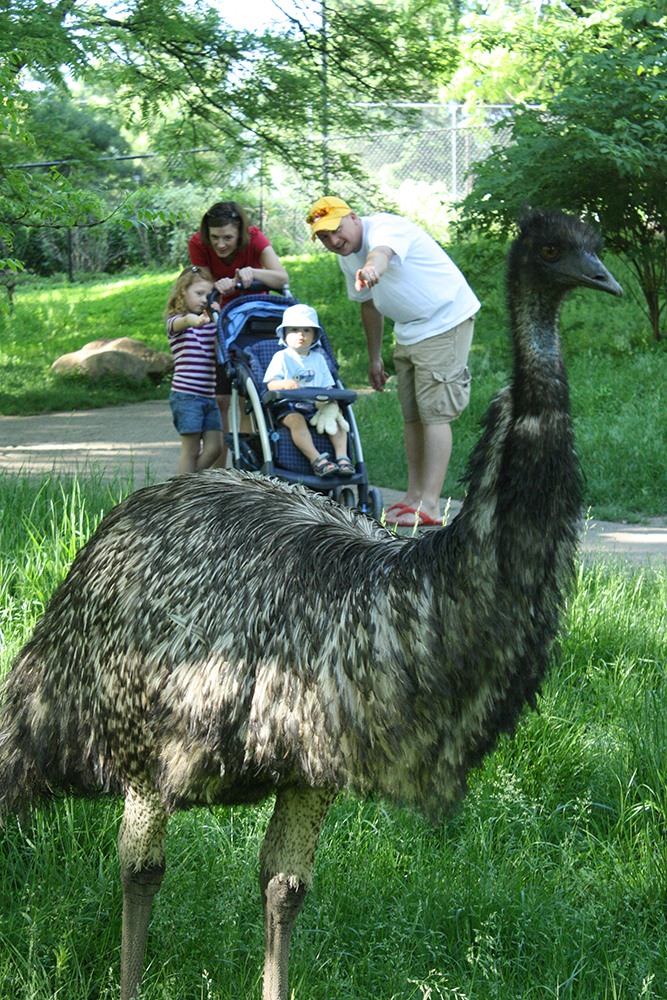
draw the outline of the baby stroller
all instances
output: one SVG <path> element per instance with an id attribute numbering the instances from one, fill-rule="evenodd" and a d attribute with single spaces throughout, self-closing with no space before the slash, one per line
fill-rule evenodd
<path id="1" fill-rule="evenodd" d="M 291 483 L 301 483 L 311 490 L 329 495 L 344 506 L 356 508 L 379 520 L 383 509 L 381 492 L 369 486 L 361 443 L 352 406 L 357 393 L 344 389 L 338 377 L 338 367 L 326 332 L 320 338 L 318 349 L 323 351 L 336 385 L 328 389 L 267 390 L 263 376 L 274 353 L 283 348 L 276 335 L 285 308 L 297 302 L 291 295 L 253 294 L 257 283 L 253 283 L 250 292 L 226 304 L 218 314 L 218 359 L 226 368 L 232 384 L 229 432 L 226 437 L 234 468 L 255 472 Z M 333 476 L 321 478 L 314 474 L 309 461 L 294 445 L 288 428 L 279 423 L 275 415 L 276 404 L 285 399 L 293 401 L 337 401 L 349 423 L 348 454 L 355 468 L 354 476 Z M 310 427 L 316 448 L 321 452 L 331 451 L 329 438 Z M 241 413 L 249 414 L 250 431 L 241 431 Z"/>

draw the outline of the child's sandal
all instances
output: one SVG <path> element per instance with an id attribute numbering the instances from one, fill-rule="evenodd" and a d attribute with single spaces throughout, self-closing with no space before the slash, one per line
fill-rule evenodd
<path id="1" fill-rule="evenodd" d="M 311 463 L 314 473 L 321 478 L 330 477 L 338 472 L 338 466 L 330 460 L 328 453 L 322 453 Z"/>
<path id="2" fill-rule="evenodd" d="M 337 468 L 339 475 L 346 477 L 352 477 L 355 473 L 355 469 L 350 459 L 346 456 L 342 456 L 337 459 Z"/>

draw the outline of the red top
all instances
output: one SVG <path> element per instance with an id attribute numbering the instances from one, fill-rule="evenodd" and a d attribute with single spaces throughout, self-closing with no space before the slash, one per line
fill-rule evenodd
<path id="1" fill-rule="evenodd" d="M 191 237 L 189 243 L 189 252 L 191 263 L 196 266 L 208 267 L 215 281 L 221 278 L 234 278 L 237 269 L 248 267 L 262 269 L 261 255 L 264 250 L 272 244 L 256 226 L 249 226 L 249 242 L 246 248 L 238 251 L 231 263 L 227 263 L 219 257 L 211 246 L 207 246 L 202 240 L 198 232 Z M 225 301 L 235 297 L 241 293 L 237 291 L 224 296 Z"/>

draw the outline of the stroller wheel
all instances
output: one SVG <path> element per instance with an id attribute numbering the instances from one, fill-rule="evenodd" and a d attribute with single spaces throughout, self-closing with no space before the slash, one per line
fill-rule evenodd
<path id="1" fill-rule="evenodd" d="M 225 442 L 233 455 L 233 463 L 235 468 L 244 471 L 256 472 L 261 469 L 261 442 L 257 435 L 242 433 L 238 435 L 238 443 L 239 455 L 237 460 L 235 456 L 235 446 L 234 437 L 231 433 L 225 434 Z"/>
<path id="2" fill-rule="evenodd" d="M 372 487 L 368 490 L 368 497 L 371 516 L 377 521 L 381 520 L 383 512 L 383 502 L 382 493 L 378 490 Z"/>
<path id="3" fill-rule="evenodd" d="M 347 508 L 355 508 L 357 505 L 357 500 L 354 491 L 348 487 L 344 487 L 340 489 L 339 495 L 336 497 L 338 503 Z"/>

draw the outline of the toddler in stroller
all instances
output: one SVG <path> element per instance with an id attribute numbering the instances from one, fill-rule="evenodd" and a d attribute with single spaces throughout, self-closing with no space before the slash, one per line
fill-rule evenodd
<path id="1" fill-rule="evenodd" d="M 228 443 L 234 467 L 253 471 L 289 482 L 296 482 L 379 519 L 382 513 L 382 498 L 379 490 L 369 487 L 360 438 L 352 406 L 357 394 L 345 389 L 339 379 L 336 360 L 325 332 L 319 323 L 315 310 L 298 303 L 292 297 L 250 293 L 223 306 L 218 318 L 218 356 L 229 372 L 232 388 Z M 283 356 L 288 349 L 282 335 L 286 327 L 307 327 L 315 331 L 304 369 L 313 371 L 312 378 L 293 378 L 297 369 L 283 367 Z M 293 438 L 294 424 L 310 438 L 310 445 L 297 429 L 297 445 Z M 249 433 L 241 429 L 241 420 L 249 419 Z M 296 383 L 300 388 L 286 388 L 287 381 Z M 336 463 L 329 459 L 332 445 Z"/>
<path id="2" fill-rule="evenodd" d="M 346 478 L 354 475 L 354 468 L 347 454 L 347 434 L 349 427 L 336 400 L 320 403 L 310 400 L 296 400 L 284 399 L 276 403 L 274 412 L 277 420 L 289 428 L 293 442 L 309 461 L 315 474 L 323 478 L 338 474 Z M 322 333 L 316 311 L 306 304 L 296 304 L 286 309 L 276 333 L 284 349 L 275 351 L 262 380 L 269 391 L 309 388 L 333 388 L 334 380 L 324 355 L 314 349 Z M 334 450 L 335 461 L 331 460 L 328 452 L 318 452 L 305 420 L 320 430 L 325 430 Z"/>

